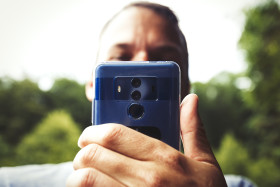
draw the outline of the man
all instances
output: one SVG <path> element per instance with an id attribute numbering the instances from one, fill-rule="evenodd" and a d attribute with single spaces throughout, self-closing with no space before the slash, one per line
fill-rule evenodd
<path id="1" fill-rule="evenodd" d="M 189 95 L 188 62 L 188 57 L 186 41 L 179 27 L 177 18 L 169 8 L 160 5 L 149 3 L 135 3 L 126 7 L 106 24 L 100 37 L 100 45 L 98 53 L 97 62 L 104 61 L 114 61 L 119 60 L 123 61 L 170 60 L 177 62 L 181 68 L 182 76 L 182 99 L 180 121 L 182 142 L 184 146 L 184 154 L 160 141 L 144 135 L 119 124 L 109 124 L 89 127 L 82 134 L 78 143 L 82 149 L 77 155 L 73 163 L 75 170 L 68 178 L 67 187 L 74 186 L 218 186 L 226 186 L 224 176 L 212 152 L 197 112 L 198 97 L 194 94 Z M 25 166 L 0 169 L 0 186 L 62 186 L 72 169 L 71 163 L 64 163 L 57 165 L 47 165 Z M 231 177 L 228 186 L 249 186 L 245 179 Z M 93 100 L 93 83 L 89 82 L 86 89 L 86 93 L 89 100 Z"/>
<path id="2" fill-rule="evenodd" d="M 181 105 L 181 116 L 180 120 L 181 134 L 185 155 L 160 141 L 144 135 L 119 124 L 108 124 L 97 126 L 93 126 L 86 129 L 81 136 L 78 144 L 82 148 L 75 158 L 73 165 L 76 170 L 68 179 L 68 186 L 186 186 L 227 186 L 221 170 L 212 152 L 208 142 L 201 122 L 197 112 L 198 99 L 196 95 L 190 95 L 186 96 L 189 91 L 188 66 L 188 57 L 187 48 L 184 36 L 178 26 L 178 22 L 176 16 L 167 8 L 160 5 L 148 3 L 135 3 L 126 7 L 111 20 L 105 27 L 100 38 L 100 43 L 97 61 L 149 61 L 170 60 L 178 63 L 182 72 L 182 97 L 185 97 Z M 87 87 L 88 98 L 92 101 L 92 82 Z"/>

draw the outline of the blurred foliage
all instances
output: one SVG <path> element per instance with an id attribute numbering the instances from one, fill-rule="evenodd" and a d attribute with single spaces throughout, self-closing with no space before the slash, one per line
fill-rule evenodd
<path id="1" fill-rule="evenodd" d="M 75 121 L 79 123 L 84 128 L 90 125 L 91 123 L 91 103 L 86 99 L 85 94 L 85 85 L 81 85 L 75 81 L 74 80 L 70 80 L 64 78 L 64 79 L 57 79 L 51 89 L 47 92 L 49 104 L 50 105 L 52 109 L 62 109 L 67 111 L 71 114 Z"/>
<path id="2" fill-rule="evenodd" d="M 279 186 L 280 182 L 280 172 L 279 165 L 276 164 L 275 161 L 268 158 L 261 158 L 253 162 L 249 167 L 248 177 L 252 179 L 258 186 L 263 187 L 269 186 L 270 187 L 275 187 Z"/>
<path id="3" fill-rule="evenodd" d="M 52 88 L 48 91 L 41 91 L 36 83 L 27 79 L 21 81 L 17 81 L 7 78 L 0 78 L 0 101 L 1 105 L 0 110 L 0 135 L 4 141 L 10 145 L 16 145 L 21 140 L 23 136 L 31 131 L 37 123 L 51 111 L 58 109 L 62 109 L 70 113 L 73 118 L 80 126 L 83 129 L 91 124 L 91 103 L 85 98 L 84 85 L 79 85 L 76 81 L 65 79 L 60 79 L 56 80 Z"/>
<path id="4" fill-rule="evenodd" d="M 52 112 L 39 124 L 36 127 L 31 133 L 25 136 L 21 142 L 17 147 L 15 152 L 16 154 L 17 163 L 22 164 L 36 164 L 51 163 L 55 162 L 56 163 L 73 160 L 74 156 L 75 156 L 79 149 L 76 145 L 81 132 L 78 126 L 73 120 L 67 112 L 61 111 Z"/>
<path id="5" fill-rule="evenodd" d="M 271 0 L 265 2 L 267 3 L 251 9 L 246 12 L 246 20 L 245 27 L 239 42 L 240 47 L 244 50 L 248 65 L 248 74 L 254 85 L 254 91 L 250 93 L 251 100 L 255 110 L 269 116 L 279 115 L 280 111 L 280 88 L 279 84 L 280 80 L 280 26 L 280 11 L 279 6 L 276 1 Z"/>
<path id="6" fill-rule="evenodd" d="M 256 159 L 252 157 L 247 148 L 244 144 L 239 141 L 231 134 L 226 134 L 223 139 L 220 147 L 215 153 L 216 158 L 218 161 L 224 174 L 235 174 L 245 176 L 251 180 L 259 186 L 263 186 L 264 187 L 268 186 L 272 187 L 274 186 L 278 186 L 280 182 L 280 168 L 276 165 L 275 161 L 268 158 L 263 158 L 263 157 Z"/>
<path id="7" fill-rule="evenodd" d="M 45 99 L 44 94 L 38 87 L 35 83 L 27 79 L 19 82 L 12 80 L 8 78 L 4 78 L 0 80 L 0 101 L 1 105 L 0 110 L 0 135 L 4 141 L 9 144 L 13 145 L 17 144 L 25 133 L 30 131 L 45 115 L 47 112 L 47 107 Z"/>
<path id="8" fill-rule="evenodd" d="M 280 148 L 279 146 L 280 138 L 279 134 L 280 130 L 280 72 L 280 14 L 279 2 L 270 0 L 265 3 L 251 9 L 246 12 L 246 20 L 245 27 L 239 42 L 240 47 L 244 50 L 248 65 L 247 75 L 252 80 L 253 86 L 252 92 L 248 92 L 246 96 L 246 100 L 254 111 L 254 114 L 248 123 L 251 133 L 251 137 L 249 140 L 248 146 L 256 157 L 263 157 L 273 159 L 277 165 L 280 165 Z"/>
<path id="9" fill-rule="evenodd" d="M 0 151 L 1 149 L 0 154 L 0 166 L 5 165 L 11 165 L 8 163 L 14 162 L 13 159 L 14 158 L 10 158 L 13 156 L 13 153 L 12 153 L 10 148 L 8 144 L 4 141 L 2 137 L 0 135 Z"/>
<path id="10" fill-rule="evenodd" d="M 48 91 L 44 91 L 40 90 L 36 82 L 27 79 L 20 81 L 13 80 L 3 76 L 0 80 L 0 151 L 0 166 L 9 165 L 17 165 L 27 163 L 27 161 L 24 162 L 16 156 L 16 152 L 20 154 L 18 146 L 24 141 L 27 141 L 26 137 L 35 132 L 34 130 L 49 113 L 55 110 L 62 110 L 69 114 L 73 118 L 75 125 L 80 131 L 91 124 L 91 103 L 86 99 L 84 90 L 85 86 L 80 84 L 75 81 L 66 79 L 57 79 L 52 88 Z M 48 157 L 53 159 L 46 159 L 47 157 L 41 157 L 46 160 L 32 160 L 40 163 L 47 162 L 59 162 L 59 152 L 57 152 L 58 156 L 54 154 L 53 156 L 48 155 Z M 76 148 L 77 142 L 71 145 Z M 63 119 L 66 114 L 61 113 Z M 51 131 L 46 131 L 49 133 L 55 133 Z M 68 123 L 72 124 L 71 119 Z M 54 119 L 52 123 L 56 123 Z M 66 131 L 62 133 L 69 133 Z M 65 158 L 69 159 L 71 156 Z M 69 128 L 73 128 L 70 125 Z"/>
<path id="11" fill-rule="evenodd" d="M 253 162 L 250 158 L 248 151 L 244 145 L 243 145 L 237 140 L 235 138 L 232 134 L 226 134 L 223 139 L 219 149 L 216 153 L 215 155 L 222 169 L 225 174 L 237 174 L 245 176 L 248 176 L 248 171 Z"/>
<path id="12" fill-rule="evenodd" d="M 251 109 L 244 104 L 243 93 L 248 88 L 242 88 L 238 81 L 244 79 L 244 76 L 241 74 L 237 74 L 237 75 L 225 72 L 223 72 L 216 76 L 206 83 L 194 83 L 192 87 L 192 92 L 196 93 L 199 97 L 199 111 L 207 133 L 208 138 L 211 144 L 214 148 L 218 147 L 224 134 L 228 132 L 232 132 L 236 136 L 241 139 L 247 136 L 246 132 L 247 132 L 245 124 L 248 119 L 251 115 Z"/>

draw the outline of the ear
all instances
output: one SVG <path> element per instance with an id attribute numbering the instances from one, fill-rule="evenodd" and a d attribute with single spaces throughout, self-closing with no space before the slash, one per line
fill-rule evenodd
<path id="1" fill-rule="evenodd" d="M 87 83 L 85 89 L 87 99 L 92 102 L 92 101 L 94 97 L 94 90 L 93 75 L 91 78 Z"/>

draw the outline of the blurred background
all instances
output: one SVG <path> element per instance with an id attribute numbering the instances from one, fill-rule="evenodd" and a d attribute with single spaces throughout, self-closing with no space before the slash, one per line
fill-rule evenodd
<path id="1" fill-rule="evenodd" d="M 57 163 L 72 160 L 78 150 L 77 140 L 83 129 L 91 124 L 91 103 L 87 101 L 84 92 L 84 85 L 90 77 L 95 61 L 95 55 L 98 45 L 98 35 L 105 22 L 121 8 L 132 1 L 125 0 L 115 1 L 104 0 L 98 3 L 88 0 L 81 1 L 75 0 L 56 0 L 44 1 L 28 0 L 24 1 L 14 0 L 7 1 L 0 0 L 0 166 L 10 166 L 39 163 Z M 179 17 L 181 28 L 187 39 L 190 56 L 190 77 L 192 84 L 192 92 L 198 94 L 200 101 L 199 109 L 207 134 L 216 156 L 225 174 L 236 174 L 248 177 L 259 186 L 278 186 L 280 182 L 280 61 L 280 0 L 244 0 L 240 1 L 232 0 L 212 0 L 180 1 L 154 0 L 154 1 L 171 7 Z"/>

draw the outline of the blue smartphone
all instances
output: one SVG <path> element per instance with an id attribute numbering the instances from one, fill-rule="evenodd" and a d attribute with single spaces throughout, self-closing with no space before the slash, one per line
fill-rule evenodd
<path id="1" fill-rule="evenodd" d="M 147 135 L 160 140 L 179 150 L 180 140 L 179 110 L 180 100 L 180 67 L 174 62 L 169 61 L 143 62 L 129 62 L 106 62 L 97 66 L 95 72 L 95 97 L 93 103 L 93 108 L 92 121 L 93 125 L 98 125 L 108 123 L 117 123 L 122 124 Z"/>

